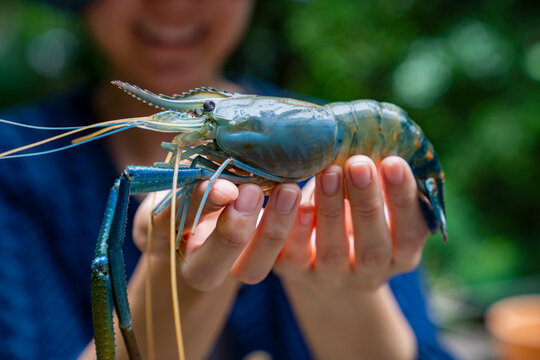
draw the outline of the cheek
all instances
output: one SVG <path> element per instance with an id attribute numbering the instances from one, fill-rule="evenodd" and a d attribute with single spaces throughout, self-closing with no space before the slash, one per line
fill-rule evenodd
<path id="1" fill-rule="evenodd" d="M 251 16 L 253 5 L 253 0 L 215 0 L 211 6 L 212 18 L 209 22 L 211 24 L 210 33 L 206 47 L 206 52 L 211 55 L 221 58 L 228 56 L 236 47 L 242 38 L 248 25 Z"/>
<path id="2" fill-rule="evenodd" d="M 111 59 L 115 62 L 121 61 L 123 57 L 129 56 L 133 41 L 130 27 L 131 21 L 131 16 L 135 1 L 125 0 L 101 0 L 95 2 L 89 6 L 84 15 L 89 31 L 95 42 L 105 54 L 107 58 Z"/>

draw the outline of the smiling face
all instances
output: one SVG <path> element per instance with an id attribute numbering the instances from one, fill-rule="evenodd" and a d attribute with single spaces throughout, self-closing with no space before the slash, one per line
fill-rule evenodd
<path id="1" fill-rule="evenodd" d="M 109 61 L 113 75 L 136 83 L 151 90 L 171 94 L 202 86 L 219 86 L 222 65 L 240 40 L 246 28 L 253 5 L 253 0 L 97 0 L 86 10 L 85 14 L 91 33 Z"/>

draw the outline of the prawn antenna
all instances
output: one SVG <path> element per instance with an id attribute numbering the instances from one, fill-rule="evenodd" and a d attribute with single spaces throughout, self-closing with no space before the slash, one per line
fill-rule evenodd
<path id="1" fill-rule="evenodd" d="M 80 145 L 135 127 L 142 120 L 147 118 L 130 118 L 97 123 L 85 126 L 69 127 L 51 127 L 37 126 L 19 123 L 7 120 L 0 119 L 0 123 L 40 130 L 70 130 L 64 133 L 42 140 L 0 153 L 0 159 L 36 156 L 41 155 L 48 154 L 64 150 Z M 70 145 L 63 146 L 58 148 L 31 153 L 17 154 L 22 151 L 29 149 L 63 138 L 94 128 L 102 128 L 92 133 L 72 140 Z"/>
<path id="2" fill-rule="evenodd" d="M 62 131 L 69 130 L 73 130 L 82 128 L 84 126 L 63 127 L 51 127 L 39 126 L 27 124 L 20 123 L 3 119 L 0 119 L 0 123 L 3 123 L 16 126 L 34 129 L 41 130 L 57 130 Z"/>

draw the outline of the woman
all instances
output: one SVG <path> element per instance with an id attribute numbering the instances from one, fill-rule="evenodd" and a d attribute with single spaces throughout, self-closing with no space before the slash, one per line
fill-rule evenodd
<path id="1" fill-rule="evenodd" d="M 383 358 L 448 357 L 437 345 L 433 325 L 428 321 L 416 271 L 387 281 L 395 275 L 413 270 L 419 263 L 428 232 L 417 201 L 416 186 L 410 169 L 404 160 L 396 157 L 386 158 L 377 168 L 366 156 L 354 156 L 342 167 L 333 165 L 316 176 L 315 205 L 301 202 L 301 191 L 296 184 L 280 184 L 273 189 L 259 225 L 256 220 L 263 203 L 263 193 L 259 187 L 251 184 L 238 187 L 222 179 L 216 182 L 204 207 L 204 217 L 195 235 L 188 238 L 184 254 L 187 262 L 179 268 L 180 301 L 187 358 L 239 358 L 254 350 L 264 350 L 276 358 Z M 153 91 L 170 94 L 202 86 L 242 92 L 258 92 L 257 86 L 231 82 L 222 75 L 223 64 L 242 38 L 253 7 L 253 0 L 161 1 L 139 0 L 97 0 L 83 10 L 91 33 L 108 62 L 106 78 L 123 80 Z M 142 253 L 140 260 L 133 249 L 126 249 L 127 268 L 135 270 L 129 282 L 129 293 L 136 336 L 142 353 L 146 355 L 144 300 L 144 278 L 147 271 L 147 256 L 152 259 L 153 315 L 156 359 L 174 358 L 176 353 L 169 284 L 168 215 L 165 211 L 155 219 L 152 252 L 146 253 L 146 230 L 153 201 L 149 197 L 137 210 L 133 227 L 133 240 Z M 81 189 L 73 202 L 86 205 L 88 214 L 103 203 L 94 197 L 103 196 L 102 185 L 114 170 L 118 173 L 128 164 L 149 165 L 164 158 L 158 143 L 169 138 L 157 133 L 134 130 L 109 137 L 106 142 L 51 159 L 40 165 L 57 174 L 44 176 L 42 181 L 56 185 L 55 177 L 75 179 L 66 186 Z M 80 220 L 66 213 L 63 225 L 32 223 L 31 228 L 53 228 L 51 235 L 45 230 L 38 236 L 30 232 L 21 236 L 46 253 L 56 250 L 65 264 L 51 256 L 42 266 L 61 280 L 53 285 L 59 288 L 68 276 L 79 288 L 65 290 L 65 307 L 74 308 L 71 294 L 77 293 L 79 322 L 65 308 L 43 309 L 55 327 L 60 317 L 66 318 L 72 331 L 62 335 L 65 339 L 77 338 L 57 356 L 72 355 L 88 334 L 88 289 L 80 290 L 83 273 L 76 267 L 91 256 L 88 249 L 95 236 L 84 232 L 84 227 L 97 226 L 92 219 Z M 55 105 L 66 110 L 63 115 L 51 111 L 51 105 L 41 105 L 43 122 L 49 117 L 78 113 L 86 122 L 140 116 L 152 113 L 152 109 L 106 84 L 91 92 L 56 101 Z M 43 339 L 50 335 L 29 324 L 31 335 L 17 333 L 17 340 L 32 338 L 42 342 L 48 350 L 13 349 L 14 359 L 25 351 L 45 357 L 55 353 Z M 4 179 L 8 203 L 22 198 L 20 181 Z M 202 183 L 195 191 L 188 214 L 186 233 L 189 229 L 206 184 Z M 53 200 L 37 190 L 31 200 L 38 204 L 48 204 Z M 87 359 L 96 356 L 91 342 L 78 358 Z M 10 118 L 21 120 L 30 117 L 28 110 L 15 110 Z M 30 210 L 20 209 L 13 217 L 34 219 Z M 77 236 L 77 247 L 67 239 L 58 242 L 56 234 L 65 232 L 67 238 Z M 62 298 L 39 292 L 41 303 Z M 125 349 L 118 338 L 118 359 L 126 358 Z M 382 193 L 388 207 L 390 227 L 385 219 Z M 15 253 L 23 251 L 11 242 L 8 250 Z M 310 236 L 316 228 L 315 249 L 311 247 Z M 20 161 L 22 169 L 32 172 L 32 166 Z M 349 196 L 350 208 L 345 206 L 344 192 Z M 12 297 L 6 296 L 12 308 L 17 308 Z M 19 289 L 19 300 L 28 288 Z"/>

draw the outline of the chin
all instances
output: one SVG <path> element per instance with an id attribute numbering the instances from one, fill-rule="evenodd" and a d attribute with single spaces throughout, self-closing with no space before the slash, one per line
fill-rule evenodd
<path id="1" fill-rule="evenodd" d="M 148 68 L 143 71 L 137 72 L 138 76 L 132 78 L 139 79 L 139 83 L 135 84 L 140 87 L 143 87 L 151 91 L 168 95 L 179 93 L 190 90 L 197 87 L 211 86 L 205 78 L 199 71 L 195 71 L 189 67 L 173 66 L 162 67 L 153 68 L 152 71 L 148 71 Z"/>

